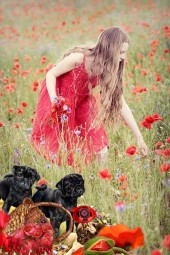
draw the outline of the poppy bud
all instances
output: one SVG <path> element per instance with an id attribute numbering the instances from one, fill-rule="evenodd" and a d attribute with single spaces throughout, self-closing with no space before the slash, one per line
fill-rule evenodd
<path id="1" fill-rule="evenodd" d="M 94 254 L 98 255 L 100 254 L 107 255 L 111 255 L 113 254 L 113 250 L 112 248 L 114 247 L 115 243 L 113 240 L 103 237 L 96 237 L 94 238 L 89 240 L 85 243 L 84 248 L 84 254 L 86 255 L 90 255 Z"/>

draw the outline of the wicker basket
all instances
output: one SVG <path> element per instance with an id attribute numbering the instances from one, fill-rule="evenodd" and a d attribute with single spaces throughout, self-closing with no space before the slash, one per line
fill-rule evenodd
<path id="1" fill-rule="evenodd" d="M 44 214 L 38 207 L 41 206 L 47 206 L 59 208 L 63 210 L 68 216 L 70 220 L 70 223 L 68 231 L 67 231 L 60 236 L 56 236 L 54 240 L 54 242 L 60 242 L 66 238 L 72 231 L 73 225 L 73 220 L 70 212 L 62 206 L 60 204 L 49 202 L 45 202 L 33 203 L 33 201 L 29 198 L 25 198 L 22 204 L 18 206 L 15 210 L 10 213 L 10 220 L 7 226 L 5 231 L 7 235 L 13 235 L 16 230 L 20 228 L 24 227 L 25 224 L 32 223 L 38 224 L 39 223 L 44 223 L 49 222 L 49 221 Z"/>

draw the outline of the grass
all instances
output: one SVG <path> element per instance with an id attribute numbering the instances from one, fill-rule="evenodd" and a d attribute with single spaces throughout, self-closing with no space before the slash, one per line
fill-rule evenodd
<path id="1" fill-rule="evenodd" d="M 149 255 L 152 250 L 160 248 L 162 240 L 170 231 L 168 202 L 169 186 L 163 184 L 168 177 L 168 172 L 160 173 L 160 166 L 164 163 L 169 163 L 168 159 L 156 154 L 154 144 L 160 140 L 164 144 L 162 148 L 168 148 L 169 144 L 165 140 L 169 134 L 169 109 L 170 105 L 169 98 L 169 71 L 168 60 L 170 47 L 168 39 L 168 33 L 169 6 L 168 1 L 111 1 L 89 0 L 85 2 L 76 0 L 72 1 L 39 1 L 33 2 L 29 0 L 20 1 L 14 0 L 8 0 L 1 3 L 1 18 L 0 41 L 1 46 L 0 81 L 0 121 L 5 125 L 0 128 L 0 161 L 1 167 L 0 174 L 1 178 L 6 173 L 10 172 L 13 164 L 22 164 L 34 167 L 38 170 L 42 178 L 48 179 L 50 187 L 55 187 L 55 183 L 63 176 L 74 171 L 71 167 L 65 165 L 59 167 L 45 160 L 34 151 L 29 142 L 30 130 L 41 82 L 45 75 L 45 69 L 50 64 L 56 63 L 66 50 L 77 45 L 95 42 L 99 33 L 105 28 L 112 25 L 121 27 L 129 33 L 131 43 L 128 55 L 124 79 L 125 98 L 133 112 L 138 125 L 145 116 L 157 113 L 163 117 L 163 121 L 155 123 L 151 129 L 140 127 L 145 140 L 150 150 L 149 157 L 141 158 L 138 154 L 128 158 L 125 151 L 128 146 L 137 144 L 130 131 L 122 122 L 118 128 L 111 126 L 106 127 L 110 142 L 109 157 L 109 169 L 112 175 L 111 181 L 101 179 L 98 173 L 101 169 L 94 162 L 88 166 L 83 165 L 83 159 L 79 160 L 82 175 L 85 181 L 86 191 L 83 197 L 79 199 L 79 204 L 85 204 L 93 206 L 102 212 L 109 213 L 113 223 L 123 223 L 132 228 L 140 225 L 145 235 L 145 245 L 133 254 Z M 127 187 L 122 187 L 118 179 L 120 173 L 126 175 L 128 179 Z M 119 201 L 124 201 L 125 209 L 122 213 L 116 210 L 115 205 Z M 131 90 L 137 86 L 145 87 L 147 92 L 133 94 Z M 37 91 L 32 90 L 33 84 L 36 80 L 40 84 Z M 13 67 L 16 62 L 17 57 L 20 65 L 15 74 Z M 10 91 L 4 86 L 14 84 L 14 90 Z M 46 56 L 47 60 L 43 65 L 40 61 L 42 56 Z M 20 107 L 23 101 L 28 103 L 26 108 Z M 23 114 L 17 114 L 17 109 L 22 109 Z M 161 77 L 160 81 L 156 80 L 158 73 Z"/>

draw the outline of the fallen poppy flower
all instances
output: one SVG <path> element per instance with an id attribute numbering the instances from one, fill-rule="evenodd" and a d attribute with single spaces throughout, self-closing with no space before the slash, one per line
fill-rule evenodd
<path id="1" fill-rule="evenodd" d="M 97 236 L 103 236 L 111 239 L 115 241 L 115 246 L 128 250 L 135 249 L 140 247 L 143 246 L 144 242 L 144 235 L 140 227 L 135 228 L 133 229 L 129 229 L 128 226 L 127 226 L 123 224 L 118 224 L 116 225 L 110 226 L 106 226 L 102 228 L 99 232 Z"/>
<path id="2" fill-rule="evenodd" d="M 109 181 L 112 177 L 113 176 L 109 173 L 109 169 L 104 169 L 100 171 L 99 174 L 100 178 L 105 179 L 109 179 Z"/>
<path id="3" fill-rule="evenodd" d="M 74 208 L 70 211 L 73 213 L 73 217 L 74 221 L 78 222 L 79 223 L 87 223 L 93 220 L 97 215 L 95 210 L 88 206 L 79 206 Z"/>
<path id="4" fill-rule="evenodd" d="M 135 154 L 136 152 L 136 147 L 135 146 L 131 146 L 126 149 L 126 154 L 129 156 L 131 156 Z"/>

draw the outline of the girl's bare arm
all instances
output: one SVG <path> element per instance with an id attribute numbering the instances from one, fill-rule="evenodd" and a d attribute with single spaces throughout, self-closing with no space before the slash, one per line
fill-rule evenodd
<path id="1" fill-rule="evenodd" d="M 56 91 L 56 77 L 58 77 L 65 73 L 69 72 L 70 71 L 82 63 L 84 55 L 82 54 L 84 53 L 71 53 L 71 54 L 67 56 L 59 62 L 52 68 L 47 72 L 46 77 L 46 83 L 47 89 L 52 103 L 53 99 L 54 98 L 57 96 Z"/>
<path id="2" fill-rule="evenodd" d="M 129 127 L 134 135 L 136 137 L 139 148 L 141 150 L 142 154 L 147 155 L 148 153 L 148 149 L 145 143 L 142 135 L 137 124 L 133 115 L 131 111 L 124 98 L 123 96 L 122 98 L 122 104 L 121 115 L 123 119 Z"/>

